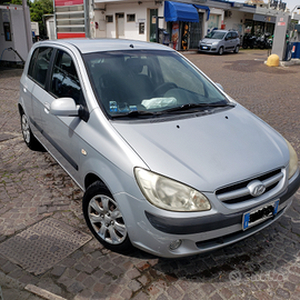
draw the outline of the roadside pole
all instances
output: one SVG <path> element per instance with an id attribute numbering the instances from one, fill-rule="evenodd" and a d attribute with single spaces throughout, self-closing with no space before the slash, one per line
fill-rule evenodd
<path id="1" fill-rule="evenodd" d="M 277 54 L 280 60 L 281 61 L 285 59 L 287 42 L 286 39 L 287 30 L 291 19 L 290 15 L 282 13 L 277 16 L 275 27 L 274 36 L 273 41 L 272 54 Z"/>

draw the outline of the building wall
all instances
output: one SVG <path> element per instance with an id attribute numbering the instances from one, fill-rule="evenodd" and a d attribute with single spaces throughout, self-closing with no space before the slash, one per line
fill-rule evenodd
<path id="1" fill-rule="evenodd" d="M 147 2 L 143 1 L 141 4 L 133 3 L 107 3 L 106 6 L 105 11 L 95 10 L 94 15 L 93 21 L 98 23 L 98 28 L 96 28 L 95 23 L 91 26 L 95 27 L 92 31 L 93 37 L 99 37 L 116 38 L 116 37 L 136 40 L 149 41 L 149 37 L 150 15 L 150 9 L 158 9 L 158 15 L 163 16 L 163 5 L 155 5 L 155 1 Z M 124 14 L 124 34 L 118 34 L 117 29 L 118 24 L 117 15 L 120 14 Z M 135 15 L 135 21 L 128 21 L 129 15 Z M 144 23 L 144 33 L 140 33 Z M 164 24 L 160 20 L 160 27 L 162 28 Z M 105 26 L 106 35 L 103 29 L 104 25 Z"/>
<path id="2" fill-rule="evenodd" d="M 225 15 L 224 22 L 226 30 L 227 29 L 233 29 L 237 31 L 238 31 L 239 35 L 242 35 L 243 33 L 243 25 L 245 21 L 245 19 L 247 19 L 246 15 L 250 15 L 249 18 L 253 19 L 253 14 L 247 14 L 243 12 L 232 10 L 228 10 L 228 11 Z"/>
<path id="3" fill-rule="evenodd" d="M 204 26 L 204 35 L 203 37 L 215 28 L 221 29 L 221 26 L 224 21 L 224 10 L 220 9 L 212 8 L 210 8 L 210 16 L 208 21 L 205 21 Z"/>

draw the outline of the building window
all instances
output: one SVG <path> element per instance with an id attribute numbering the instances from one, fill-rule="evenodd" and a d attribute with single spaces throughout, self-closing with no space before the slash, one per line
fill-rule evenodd
<path id="1" fill-rule="evenodd" d="M 112 23 L 113 21 L 113 15 L 108 15 L 106 16 L 106 20 L 108 23 Z"/>
<path id="2" fill-rule="evenodd" d="M 135 22 L 135 14 L 127 14 L 127 22 Z"/>
<path id="3" fill-rule="evenodd" d="M 146 23 L 142 22 L 140 23 L 139 24 L 139 34 L 144 34 L 145 32 L 145 24 Z"/>

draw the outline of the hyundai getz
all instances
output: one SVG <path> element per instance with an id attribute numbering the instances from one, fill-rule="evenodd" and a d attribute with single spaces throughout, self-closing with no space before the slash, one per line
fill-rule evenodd
<path id="1" fill-rule="evenodd" d="M 84 216 L 91 233 L 110 250 L 126 253 L 134 246 L 161 257 L 176 257 L 192 255 L 216 249 L 238 241 L 259 231 L 277 220 L 291 204 L 293 195 L 300 185 L 300 176 L 296 152 L 284 138 L 268 125 L 231 98 L 195 66 L 179 53 L 163 45 L 137 41 L 110 39 L 97 40 L 75 39 L 34 43 L 25 65 L 20 86 L 19 110 L 21 118 L 21 127 L 25 143 L 32 149 L 42 145 L 72 178 L 84 192 L 82 204 Z"/>

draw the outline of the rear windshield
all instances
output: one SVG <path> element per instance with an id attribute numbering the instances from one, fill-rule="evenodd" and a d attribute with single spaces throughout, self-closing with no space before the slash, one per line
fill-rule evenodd
<path id="1" fill-rule="evenodd" d="M 133 50 L 129 51 L 100 52 L 83 55 L 91 81 L 98 100 L 101 106 L 106 112 L 108 116 L 112 117 L 123 116 L 129 113 L 138 111 L 147 114 L 161 112 L 191 104 L 200 104 L 204 106 L 207 104 L 224 104 L 228 103 L 224 95 L 209 82 L 203 75 L 178 53 L 169 51 L 148 51 Z"/>

